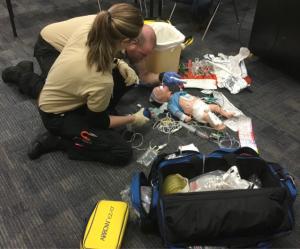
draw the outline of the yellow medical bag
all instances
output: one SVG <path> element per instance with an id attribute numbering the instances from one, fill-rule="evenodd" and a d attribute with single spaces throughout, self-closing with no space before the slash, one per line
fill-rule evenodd
<path id="1" fill-rule="evenodd" d="M 81 242 L 80 248 L 83 249 L 116 249 L 120 248 L 123 236 L 128 218 L 128 203 L 120 201 L 100 200 L 96 205 L 90 217 L 84 232 L 84 236 Z"/>

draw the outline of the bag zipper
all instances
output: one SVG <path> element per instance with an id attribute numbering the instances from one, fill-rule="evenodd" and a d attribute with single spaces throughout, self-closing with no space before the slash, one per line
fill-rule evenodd
<path id="1" fill-rule="evenodd" d="M 162 195 L 161 198 L 165 201 L 178 201 L 178 197 L 179 198 L 186 200 L 195 200 L 204 199 L 208 200 L 221 198 L 224 199 L 230 199 L 238 197 L 245 197 L 245 195 L 248 197 L 260 195 L 270 192 L 270 193 L 275 192 L 276 192 L 275 188 L 264 188 L 260 189 L 248 189 L 228 190 L 206 191 L 200 192 L 180 193 L 169 195 Z M 279 187 L 278 189 L 283 189 Z"/>

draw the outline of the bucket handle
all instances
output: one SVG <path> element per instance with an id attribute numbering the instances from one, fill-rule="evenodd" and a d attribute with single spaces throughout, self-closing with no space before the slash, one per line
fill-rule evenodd
<path id="1" fill-rule="evenodd" d="M 194 40 L 193 36 L 188 36 L 188 38 L 187 36 L 182 44 L 181 42 L 181 47 L 183 51 L 184 49 L 192 44 Z"/>

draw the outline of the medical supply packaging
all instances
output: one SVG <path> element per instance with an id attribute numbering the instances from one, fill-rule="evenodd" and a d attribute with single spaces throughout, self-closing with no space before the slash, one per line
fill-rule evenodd
<path id="1" fill-rule="evenodd" d="M 120 201 L 100 200 L 96 205 L 88 221 L 80 247 L 82 249 L 100 249 L 104 248 L 117 249 L 121 247 L 121 244 L 128 218 L 128 203 Z"/>
<path id="2" fill-rule="evenodd" d="M 268 245 L 276 238 L 289 234 L 293 229 L 295 221 L 293 207 L 297 192 L 293 179 L 284 168 L 278 164 L 265 161 L 252 148 L 245 147 L 235 150 L 218 150 L 206 155 L 193 151 L 186 151 L 160 155 L 153 163 L 148 178 L 143 172 L 139 172 L 134 175 L 131 182 L 131 197 L 132 205 L 139 214 L 142 231 L 159 231 L 166 247 L 175 248 L 191 248 L 195 246 L 248 247 L 260 247 Z M 142 204 L 141 186 L 150 186 L 152 191 L 150 211 L 146 212 Z M 175 189 L 171 181 L 164 181 L 168 178 L 174 181 L 178 180 L 184 184 L 184 178 L 189 182 L 189 190 L 183 186 L 176 193 L 165 193 L 166 190 L 170 192 Z M 233 187 L 228 187 L 228 181 L 224 185 L 224 180 L 230 179 Z M 215 181 L 217 179 L 221 179 L 223 183 Z M 243 188 L 236 188 L 237 183 Z M 166 182 L 170 185 L 163 186 Z M 235 178 L 231 177 L 234 172 Z"/>

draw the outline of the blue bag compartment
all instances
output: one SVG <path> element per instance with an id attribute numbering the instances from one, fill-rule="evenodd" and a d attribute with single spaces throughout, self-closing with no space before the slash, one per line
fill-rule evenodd
<path id="1" fill-rule="evenodd" d="M 133 175 L 130 188 L 131 200 L 133 208 L 135 208 L 140 214 L 140 215 L 145 217 L 146 215 L 146 213 L 142 206 L 141 195 L 141 186 L 147 186 L 147 180 L 145 174 L 142 172 L 138 172 Z"/>

